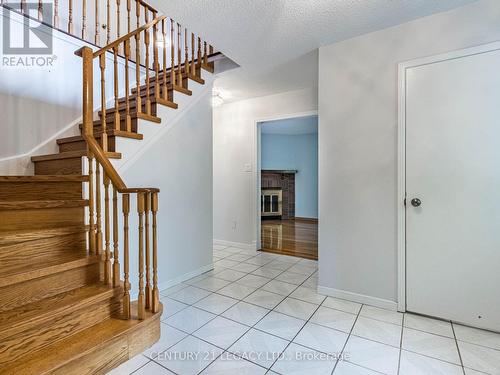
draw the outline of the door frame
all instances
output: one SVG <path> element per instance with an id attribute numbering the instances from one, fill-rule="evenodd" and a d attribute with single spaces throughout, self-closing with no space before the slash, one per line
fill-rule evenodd
<path id="1" fill-rule="evenodd" d="M 398 311 L 405 312 L 407 303 L 406 297 L 406 207 L 404 203 L 406 196 L 406 71 L 411 68 L 465 57 L 500 50 L 500 42 L 493 42 L 469 48 L 462 49 L 432 56 L 405 61 L 398 64 L 398 129 L 397 172 L 397 200 L 396 204 L 397 210 L 397 264 L 398 270 L 397 274 L 398 286 L 397 290 L 398 296 Z"/>
<path id="2" fill-rule="evenodd" d="M 254 202 L 253 218 L 256 226 L 256 241 L 255 246 L 258 251 L 261 247 L 261 198 L 260 194 L 261 188 L 261 123 L 264 122 L 290 119 L 303 117 L 318 116 L 319 114 L 318 110 L 292 113 L 259 118 L 254 119 L 254 136 L 255 144 L 253 148 L 254 151 L 253 160 L 255 167 L 253 175 L 254 197 L 255 197 Z M 319 138 L 319 128 L 318 130 L 318 140 Z M 319 170 L 318 172 L 318 180 L 319 178 Z M 319 145 L 318 147 L 318 153 L 319 151 Z M 319 116 L 318 121 L 319 123 Z M 318 204 L 319 206 L 319 199 Z"/>

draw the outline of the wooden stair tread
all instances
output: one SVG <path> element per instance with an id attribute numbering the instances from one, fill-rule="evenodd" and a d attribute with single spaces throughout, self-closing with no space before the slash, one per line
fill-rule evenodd
<path id="1" fill-rule="evenodd" d="M 26 183 L 33 182 L 33 183 L 40 182 L 89 182 L 89 175 L 36 175 L 34 176 L 0 176 L 0 182 L 15 182 L 13 183 L 22 182 L 28 182 Z"/>
<path id="2" fill-rule="evenodd" d="M 189 89 L 182 86 L 176 85 L 167 84 L 167 89 L 176 91 L 185 95 L 192 96 L 192 91 Z M 158 84 L 155 82 L 150 82 L 149 88 L 150 90 L 150 96 L 153 96 L 155 87 Z M 147 93 L 146 89 L 146 85 L 142 85 L 140 89 L 141 91 L 141 97 L 145 97 Z M 137 88 L 133 88 L 132 91 L 132 97 L 137 92 Z M 163 86 L 161 82 L 159 86 Z"/>
<path id="3" fill-rule="evenodd" d="M 78 226 L 67 226 L 56 228 L 48 228 L 32 230 L 0 231 L 0 246 L 4 246 L 27 241 L 36 240 L 77 233 L 87 232 L 89 228 L 88 225 L 82 225 Z"/>
<path id="4" fill-rule="evenodd" d="M 71 151 L 54 154 L 51 154 L 31 157 L 31 161 L 35 162 L 44 161 L 57 160 L 74 158 L 87 156 L 88 155 L 87 151 L 83 150 L 81 151 Z M 115 159 L 120 159 L 122 154 L 114 152 L 107 152 L 106 155 L 108 158 Z"/>
<path id="5" fill-rule="evenodd" d="M 8 210 L 31 209 L 36 209 L 59 208 L 82 207 L 88 206 L 90 201 L 81 199 L 79 200 L 48 200 L 26 201 L 0 201 L 0 210 Z"/>
<path id="6" fill-rule="evenodd" d="M 96 283 L 75 289 L 10 310 L 0 313 L 0 339 L 7 337 L 16 332 L 38 325 L 56 318 L 61 315 L 68 314 L 80 308 L 91 305 L 94 303 L 108 299 L 114 296 L 121 296 L 122 288 L 114 288 L 100 283 Z"/>
<path id="7" fill-rule="evenodd" d="M 162 94 L 159 98 L 155 98 L 154 94 L 150 94 L 150 100 L 151 104 L 157 103 L 174 109 L 178 109 L 178 104 L 168 99 L 163 98 Z M 119 109 L 126 109 L 126 99 L 127 98 L 123 97 L 118 100 L 119 105 Z M 131 95 L 129 98 L 129 102 L 130 108 L 136 108 L 136 104 L 135 95 Z M 146 101 L 146 92 L 141 93 L 141 98 L 142 106 L 144 106 Z M 107 112 L 115 110 L 114 106 L 113 108 L 107 108 Z M 99 110 L 99 114 L 103 113 Z"/>
<path id="8" fill-rule="evenodd" d="M 84 254 L 75 253 L 73 254 L 69 252 L 67 256 L 63 258 L 59 257 L 35 264 L 30 264 L 28 263 L 20 267 L 14 269 L 11 267 L 5 270 L 0 270 L 0 288 L 6 286 L 54 274 L 75 268 L 81 267 L 99 262 L 100 256 L 88 256 Z"/>
<path id="9" fill-rule="evenodd" d="M 109 129 L 111 130 L 107 130 L 108 137 L 115 136 L 125 138 L 141 140 L 143 139 L 143 135 L 141 134 L 119 130 L 113 129 Z M 68 143 L 84 141 L 83 136 L 79 135 L 81 136 L 76 136 L 61 138 L 56 141 L 58 145 Z M 94 132 L 94 137 L 97 139 L 101 139 L 103 132 L 100 132 Z"/>
<path id="10" fill-rule="evenodd" d="M 94 326 L 28 355 L 15 363 L 5 368 L 0 368 L 0 372 L 4 375 L 29 375 L 36 374 L 41 375 L 53 373 L 67 365 L 97 351 L 105 351 L 114 342 L 121 337 L 137 332 L 147 325 L 159 319 L 162 313 L 163 308 L 160 303 L 160 311 L 154 315 L 151 311 L 146 311 L 144 320 L 137 320 L 137 302 L 131 304 L 132 319 L 128 320 L 117 318 L 111 318 L 100 323 Z"/>

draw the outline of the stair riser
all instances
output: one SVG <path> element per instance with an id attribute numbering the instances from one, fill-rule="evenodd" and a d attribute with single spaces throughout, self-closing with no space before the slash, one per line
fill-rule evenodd
<path id="1" fill-rule="evenodd" d="M 84 225 L 84 207 L 72 207 L 68 208 L 31 209 L 29 209 L 0 211 L 0 221 L 2 224 L 2 230 L 8 231 L 37 229 L 61 227 L 68 226 Z"/>
<path id="2" fill-rule="evenodd" d="M 35 166 L 35 175 L 78 175 L 83 173 L 83 166 L 81 157 L 77 157 L 75 158 L 70 158 L 57 160 L 39 161 L 34 162 Z"/>
<path id="3" fill-rule="evenodd" d="M 56 317 L 50 321 L 42 325 L 32 327 L 22 332 L 19 332 L 7 338 L 2 337 L 0 340 L 0 367 L 13 363 L 22 356 L 40 349 L 55 343 L 105 320 L 115 315 L 121 309 L 121 302 L 117 299 L 113 298 L 102 302 L 87 306 L 68 314 Z"/>
<path id="4" fill-rule="evenodd" d="M 143 104 L 143 106 L 146 100 L 147 92 L 145 85 L 141 90 L 141 104 Z M 173 88 L 168 88 L 167 86 L 167 99 L 171 101 L 174 101 L 174 92 Z M 136 107 L 136 93 L 135 89 L 133 94 L 130 98 L 130 105 Z M 155 90 L 154 86 L 150 86 L 150 92 L 149 90 L 150 98 L 149 98 L 153 103 L 155 95 Z M 160 97 L 163 98 L 164 86 L 160 86 Z M 119 98 L 119 105 L 124 105 L 125 101 L 126 102 L 125 98 L 121 98 L 120 100 Z"/>
<path id="5" fill-rule="evenodd" d="M 106 123 L 110 123 L 110 118 L 114 119 L 114 115 L 115 111 L 114 108 L 112 109 L 108 109 L 106 113 L 107 119 Z M 125 119 L 126 114 L 126 110 L 125 106 L 121 105 L 119 107 L 119 112 L 121 120 Z M 156 116 L 157 112 L 157 103 L 155 102 L 151 102 L 151 114 L 155 116 Z M 141 104 L 142 112 L 146 114 L 146 101 L 144 100 Z M 135 113 L 136 111 L 136 105 L 134 104 L 135 105 L 131 105 L 129 109 L 129 113 Z M 126 128 L 123 120 L 121 123 L 121 130 L 126 130 Z M 101 113 L 98 114 L 101 116 Z M 151 99 L 153 98 L 152 96 Z"/>
<path id="6" fill-rule="evenodd" d="M 79 141 L 69 142 L 59 144 L 59 152 L 62 153 L 62 152 L 75 151 L 86 150 L 87 148 L 87 143 L 83 140 Z M 115 137 L 113 136 L 108 136 L 108 151 L 113 152 L 115 152 Z M 102 146 L 101 137 L 97 138 L 98 143 Z"/>
<path id="7" fill-rule="evenodd" d="M 183 77 L 181 87 L 188 89 L 189 81 L 187 77 Z M 156 82 L 155 80 L 151 80 L 149 86 L 153 93 L 154 91 L 154 87 L 156 86 Z M 141 94 L 146 92 L 146 84 L 144 84 L 140 86 Z M 167 77 L 167 87 L 171 85 L 171 81 L 169 77 Z M 132 90 L 132 95 L 133 95 L 137 92 L 137 88 L 135 86 Z M 159 81 L 161 87 L 164 87 L 163 81 L 162 77 Z"/>
<path id="8" fill-rule="evenodd" d="M 65 256 L 71 253 L 86 255 L 86 233 L 74 233 L 68 235 L 22 242 L 6 246 L 0 246 L 0 274 L 2 274 L 2 270 L 7 270 L 20 267 L 29 263 L 35 264 L 42 263 L 47 260 Z"/>
<path id="9" fill-rule="evenodd" d="M 97 263 L 76 268 L 48 276 L 39 278 L 0 288 L 0 294 L 2 297 L 0 300 L 0 312 L 9 310 L 30 303 L 90 284 L 98 281 L 100 276 L 100 265 Z"/>
<path id="10" fill-rule="evenodd" d="M 26 182 L 12 183 L 14 182 L 6 183 L 0 182 L 0 201 L 15 201 L 54 200 L 63 200 L 82 199 L 82 182 L 38 182 L 34 183 Z"/>
<path id="11" fill-rule="evenodd" d="M 107 129 L 113 129 L 115 128 L 114 121 L 114 115 L 115 114 L 111 115 L 107 115 L 106 123 Z M 101 125 L 102 121 L 98 121 L 100 122 L 94 123 L 94 126 L 93 131 L 97 133 L 101 133 L 103 130 Z M 131 131 L 135 133 L 137 133 L 137 118 L 131 118 Z M 128 130 L 126 128 L 126 123 L 124 119 L 125 117 L 124 112 L 121 116 L 120 126 L 120 130 L 124 131 Z M 82 132 L 82 128 L 80 126 L 80 132 Z"/>

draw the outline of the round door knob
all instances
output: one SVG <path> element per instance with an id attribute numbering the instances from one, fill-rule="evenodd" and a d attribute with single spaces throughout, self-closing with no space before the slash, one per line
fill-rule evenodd
<path id="1" fill-rule="evenodd" d="M 417 207 L 419 207 L 421 204 L 422 203 L 420 199 L 416 198 L 413 198 L 411 201 L 412 206 Z"/>

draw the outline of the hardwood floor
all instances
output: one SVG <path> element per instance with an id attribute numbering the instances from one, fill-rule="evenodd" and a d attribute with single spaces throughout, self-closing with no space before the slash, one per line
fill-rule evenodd
<path id="1" fill-rule="evenodd" d="M 262 251 L 295 256 L 304 258 L 318 260 L 318 223 L 313 221 L 299 220 L 262 220 L 261 241 Z"/>

